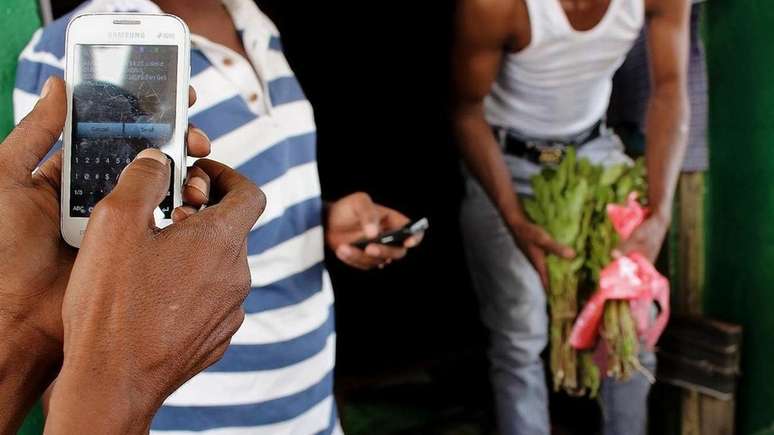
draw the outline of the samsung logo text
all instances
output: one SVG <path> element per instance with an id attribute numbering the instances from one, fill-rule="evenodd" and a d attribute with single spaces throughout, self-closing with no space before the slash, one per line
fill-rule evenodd
<path id="1" fill-rule="evenodd" d="M 108 38 L 111 39 L 139 39 L 137 38 L 144 39 L 145 37 L 145 32 L 123 31 L 112 31 L 108 33 Z"/>

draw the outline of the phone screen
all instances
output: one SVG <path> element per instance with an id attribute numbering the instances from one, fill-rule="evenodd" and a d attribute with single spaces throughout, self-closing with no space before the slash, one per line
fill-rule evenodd
<path id="1" fill-rule="evenodd" d="M 75 48 L 72 119 L 70 189 L 70 217 L 89 217 L 96 203 L 111 191 L 122 171 L 141 150 L 151 147 L 157 148 L 170 155 L 175 154 L 173 140 L 175 136 L 177 89 L 177 46 L 156 45 L 90 45 L 78 44 Z M 160 207 L 165 218 L 170 219 L 173 206 L 173 187 L 171 174 L 170 189 Z"/>

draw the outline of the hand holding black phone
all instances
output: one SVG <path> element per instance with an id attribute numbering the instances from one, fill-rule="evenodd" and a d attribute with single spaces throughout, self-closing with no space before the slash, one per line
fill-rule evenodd
<path id="1" fill-rule="evenodd" d="M 398 247 L 402 247 L 405 241 L 411 237 L 425 232 L 429 227 L 429 222 L 427 218 L 421 218 L 421 219 L 411 222 L 400 229 L 382 234 L 373 239 L 365 239 L 352 243 L 353 246 L 359 249 L 364 250 L 369 244 L 378 244 Z"/>

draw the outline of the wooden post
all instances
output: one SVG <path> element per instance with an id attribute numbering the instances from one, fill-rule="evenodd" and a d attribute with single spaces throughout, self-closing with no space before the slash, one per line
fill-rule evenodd
<path id="1" fill-rule="evenodd" d="M 671 239 L 677 245 L 673 251 L 675 258 L 672 262 L 673 288 L 671 303 L 675 313 L 688 314 L 699 314 L 701 309 L 700 303 L 703 284 L 704 242 L 703 226 L 704 198 L 704 180 L 703 173 L 683 173 L 680 178 L 676 194 L 677 198 L 674 229 L 675 227 L 677 235 Z M 681 394 L 682 419 L 681 428 L 681 435 L 702 435 L 701 430 L 700 393 L 684 390 Z"/>
<path id="2" fill-rule="evenodd" d="M 693 391 L 683 390 L 681 391 L 682 407 L 681 435 L 702 435 L 701 429 L 700 394 Z"/>
<path id="3" fill-rule="evenodd" d="M 722 401 L 708 396 L 701 396 L 700 409 L 701 420 L 700 433 L 708 435 L 717 434 L 730 435 L 734 433 L 735 409 L 735 400 Z"/>
<path id="4" fill-rule="evenodd" d="M 675 219 L 677 237 L 673 239 L 676 244 L 673 277 L 674 289 L 671 299 L 674 313 L 698 315 L 702 313 L 702 298 L 705 282 L 705 176 L 702 171 L 682 174 L 678 186 Z M 734 435 L 734 416 L 735 400 L 724 401 L 692 391 L 684 390 L 681 398 L 682 414 L 681 435 Z"/>
<path id="5" fill-rule="evenodd" d="M 675 313 L 696 315 L 701 314 L 701 302 L 705 280 L 704 265 L 705 261 L 704 210 L 705 185 L 703 172 L 682 173 L 679 181 L 677 194 L 678 198 L 677 205 L 677 255 L 676 262 L 677 270 L 672 272 L 677 278 L 673 281 L 675 289 L 670 300 Z"/>

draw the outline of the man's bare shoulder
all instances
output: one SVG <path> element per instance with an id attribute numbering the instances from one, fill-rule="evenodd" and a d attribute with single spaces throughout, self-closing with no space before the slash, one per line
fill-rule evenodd
<path id="1" fill-rule="evenodd" d="M 690 9 L 692 2 L 691 0 L 643 0 L 645 3 L 646 12 L 649 17 L 664 15 L 671 15 L 676 13 L 676 11 L 680 11 L 686 9 Z"/>
<path id="2" fill-rule="evenodd" d="M 510 41 L 514 39 L 519 29 L 519 22 L 526 12 L 526 6 L 523 0 L 461 0 L 459 4 L 459 17 L 465 32 L 468 36 L 483 40 L 494 41 Z"/>

